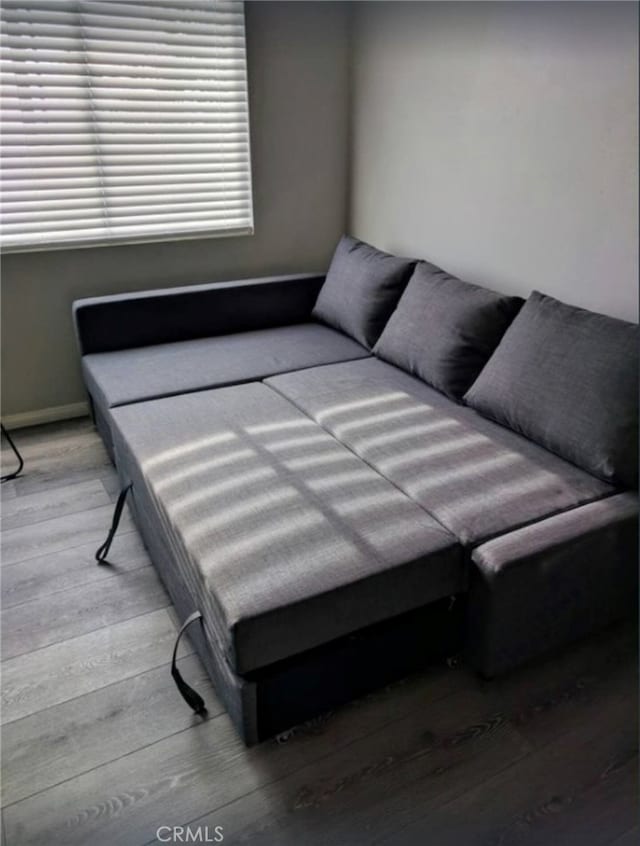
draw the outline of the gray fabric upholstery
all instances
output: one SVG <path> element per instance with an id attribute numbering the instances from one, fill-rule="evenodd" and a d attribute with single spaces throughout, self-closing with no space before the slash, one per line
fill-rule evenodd
<path id="1" fill-rule="evenodd" d="M 171 597 L 178 620 L 184 621 L 197 607 L 188 583 L 182 576 L 183 569 L 176 566 L 175 547 L 168 543 L 169 537 L 151 493 L 142 475 L 134 455 L 126 449 L 120 439 L 118 469 L 120 478 L 127 483 L 133 482 L 134 489 L 128 496 L 127 501 L 145 541 L 155 567 Z M 212 636 L 209 621 L 204 620 L 202 625 L 191 625 L 188 630 L 188 635 L 214 683 L 217 696 L 222 700 L 229 716 L 246 743 L 258 742 L 257 707 L 257 690 L 255 684 L 234 674 L 228 664 L 217 640 Z"/>
<path id="2" fill-rule="evenodd" d="M 568 642 L 625 616 L 637 607 L 638 583 L 638 501 L 636 496 L 625 493 L 569 511 L 488 542 L 474 550 L 469 603 L 470 614 L 469 651 L 473 664 L 486 675 L 495 675 L 521 663 L 531 657 Z"/>
<path id="3" fill-rule="evenodd" d="M 324 278 L 324 274 L 298 274 L 127 293 L 80 299 L 73 303 L 73 317 L 79 349 L 82 355 L 224 335 L 307 322 Z"/>
<path id="4" fill-rule="evenodd" d="M 204 615 L 205 629 L 237 673 L 243 674 L 466 588 L 463 552 L 453 537 L 418 506 L 270 388 L 256 383 L 118 407 L 112 411 L 116 462 L 122 454 L 134 457 L 139 473 L 133 485 L 144 483 L 161 516 L 165 537 L 185 585 Z"/>
<path id="5" fill-rule="evenodd" d="M 508 330 L 491 359 L 465 397 L 466 402 L 475 409 L 605 480 L 627 487 L 638 487 L 638 325 L 570 306 L 535 291 Z"/>
<path id="6" fill-rule="evenodd" d="M 269 378 L 267 382 L 321 425 L 435 517 L 466 545 L 470 545 L 558 512 L 611 494 L 615 489 L 533 443 L 455 403 L 403 371 L 375 359 L 334 365 Z"/>
<path id="7" fill-rule="evenodd" d="M 105 408 L 208 388 L 258 380 L 269 375 L 325 363 L 364 357 L 370 355 L 362 346 L 334 330 L 312 323 L 269 329 L 160 345 L 85 355 L 82 362 L 86 384 L 95 401 Z"/>
<path id="8" fill-rule="evenodd" d="M 369 348 L 375 344 L 409 279 L 415 262 L 385 253 L 363 242 L 344 235 L 338 245 L 312 313 L 315 318 L 344 332 Z"/>
<path id="9" fill-rule="evenodd" d="M 521 298 L 506 296 L 464 281 L 427 262 L 419 262 L 409 282 L 374 349 L 374 354 L 418 377 L 452 398 L 461 398 L 479 374 L 522 304 Z"/>

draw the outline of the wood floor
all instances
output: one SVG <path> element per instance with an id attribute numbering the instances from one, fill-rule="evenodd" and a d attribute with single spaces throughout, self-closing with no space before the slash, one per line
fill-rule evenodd
<path id="1" fill-rule="evenodd" d="M 223 843 L 269 846 L 492 846 L 518 844 L 553 846 L 629 846 L 638 842 L 638 686 L 635 624 L 624 624 L 499 680 L 485 683 L 465 667 L 438 666 L 341 709 L 280 739 L 248 750 L 240 743 L 189 645 L 183 649 L 180 665 L 211 706 L 205 723 L 191 714 L 174 689 L 168 666 L 177 621 L 129 516 L 124 517 L 111 557 L 115 567 L 96 567 L 92 554 L 106 534 L 117 486 L 114 472 L 89 421 L 79 420 L 14 433 L 27 461 L 23 477 L 2 486 L 2 823 L 4 844 L 56 846 L 137 846 L 160 842 L 212 842 L 222 826 Z M 167 827 L 185 826 L 172 841 Z"/>

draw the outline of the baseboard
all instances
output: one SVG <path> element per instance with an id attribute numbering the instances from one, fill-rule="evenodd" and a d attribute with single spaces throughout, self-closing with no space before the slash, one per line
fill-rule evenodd
<path id="1" fill-rule="evenodd" d="M 89 407 L 88 402 L 84 401 L 60 406 L 52 407 L 4 416 L 2 419 L 3 424 L 10 430 L 81 417 L 89 414 Z"/>

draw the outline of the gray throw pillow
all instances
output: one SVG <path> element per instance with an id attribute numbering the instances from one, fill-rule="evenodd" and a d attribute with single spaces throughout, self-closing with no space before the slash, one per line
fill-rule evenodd
<path id="1" fill-rule="evenodd" d="M 638 325 L 568 305 L 534 291 L 508 330 L 494 354 L 465 397 L 467 403 L 484 415 L 514 430 L 604 480 L 627 487 L 638 487 Z"/>
<path id="2" fill-rule="evenodd" d="M 375 355 L 413 374 L 450 397 L 460 399 L 471 385 L 493 352 L 523 302 L 520 298 L 502 295 L 485 288 L 460 280 L 428 262 L 419 262 L 410 281 L 374 349 Z"/>
<path id="3" fill-rule="evenodd" d="M 415 261 L 396 257 L 381 251 L 366 243 L 344 235 L 337 246 L 325 281 L 321 289 L 312 313 L 315 318 L 349 335 L 369 349 L 373 346 L 383 329 L 410 277 Z"/>

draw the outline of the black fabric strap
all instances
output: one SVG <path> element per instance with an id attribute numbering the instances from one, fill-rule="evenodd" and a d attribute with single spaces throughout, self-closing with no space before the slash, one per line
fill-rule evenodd
<path id="1" fill-rule="evenodd" d="M 100 564 L 106 563 L 106 556 L 107 556 L 118 527 L 124 507 L 127 494 L 132 486 L 130 483 L 121 490 L 117 500 L 110 529 L 105 541 L 98 549 L 95 554 L 96 561 Z"/>
<path id="2" fill-rule="evenodd" d="M 199 611 L 195 611 L 185 619 L 178 633 L 173 652 L 171 667 L 171 674 L 178 689 L 183 699 L 193 710 L 198 715 L 205 715 L 207 710 L 203 699 L 194 689 L 185 682 L 176 666 L 178 648 L 182 636 L 190 624 L 198 620 L 202 619 L 202 615 Z"/>

